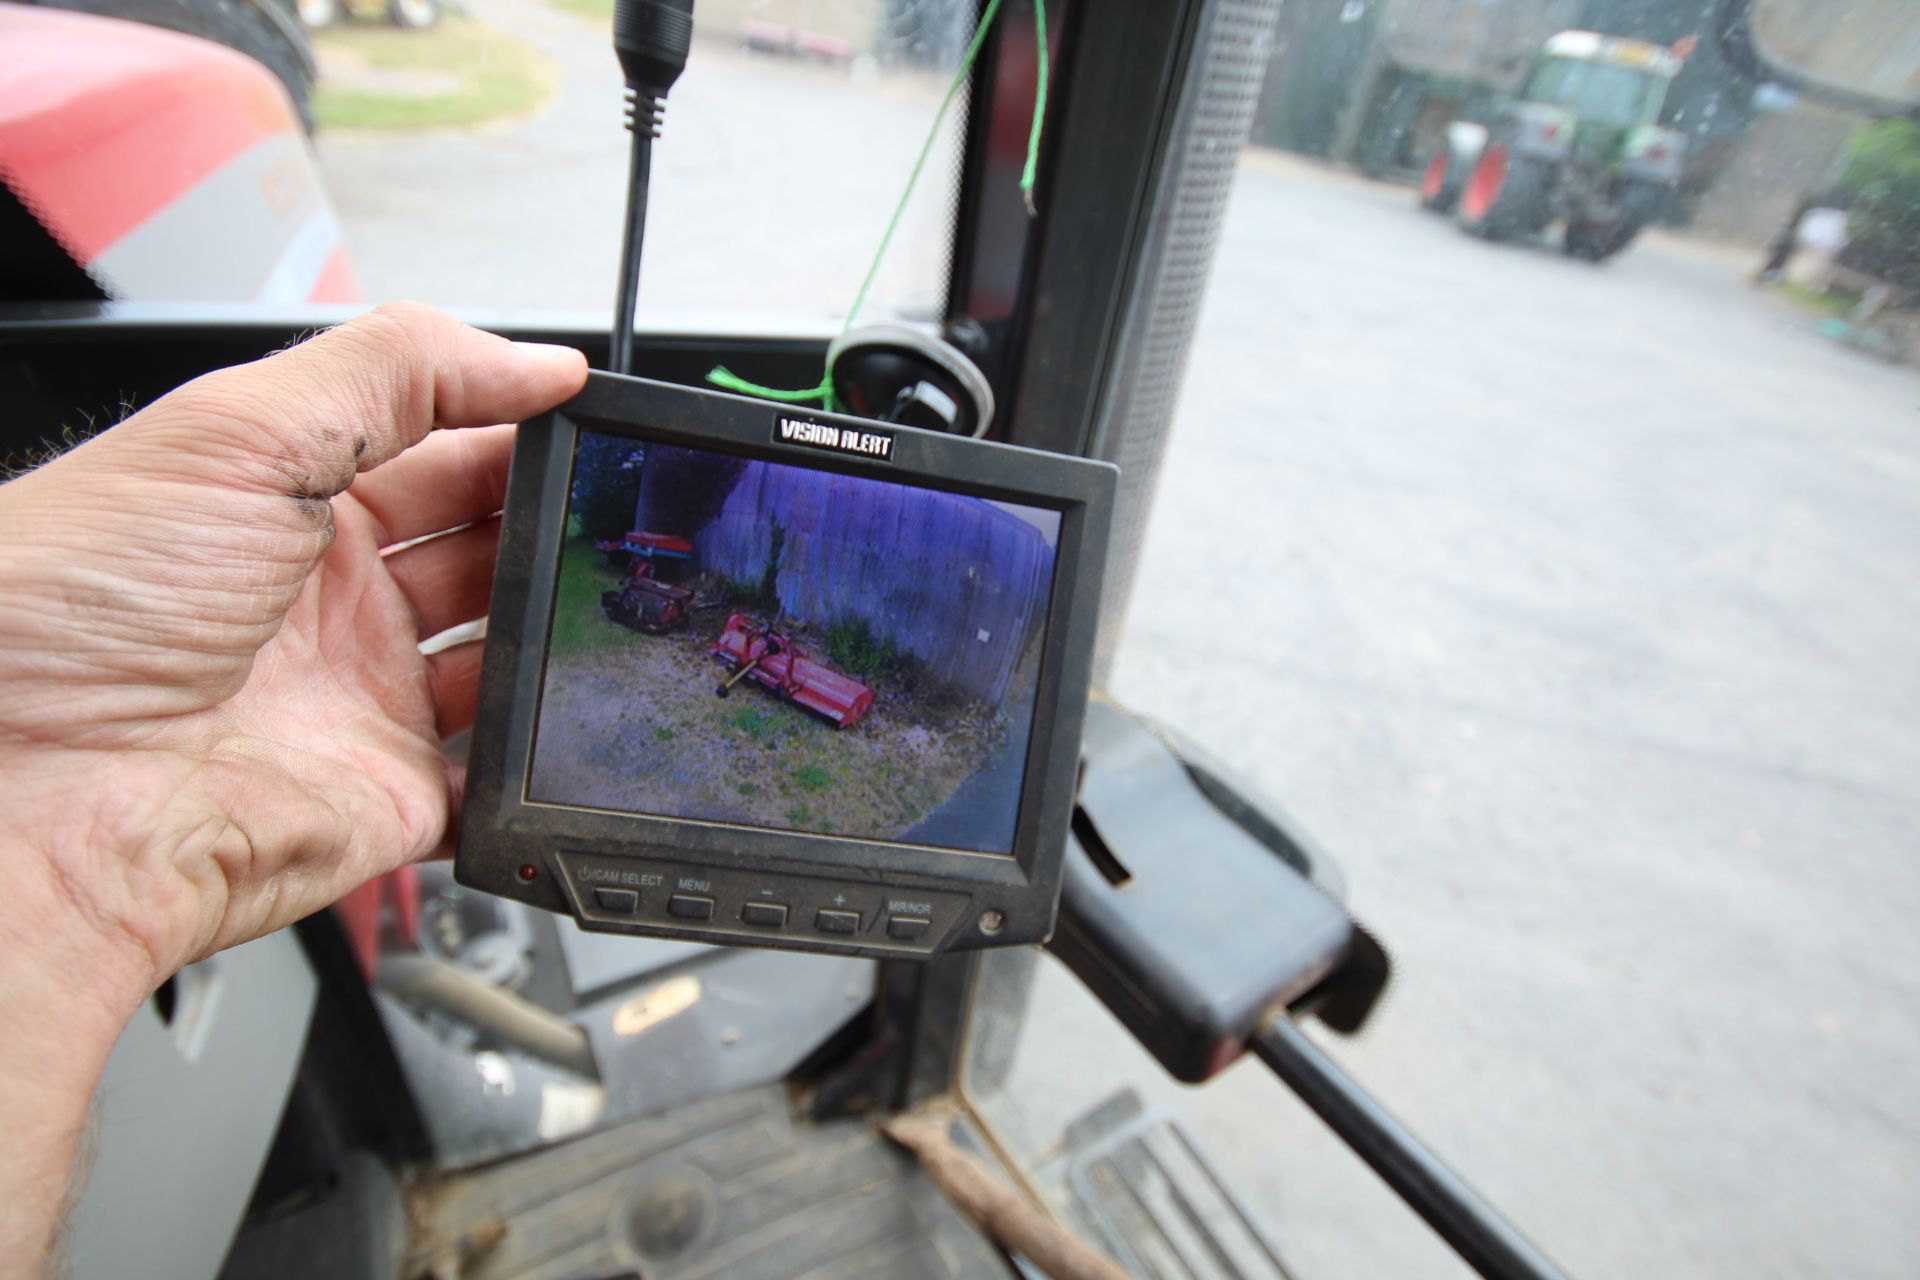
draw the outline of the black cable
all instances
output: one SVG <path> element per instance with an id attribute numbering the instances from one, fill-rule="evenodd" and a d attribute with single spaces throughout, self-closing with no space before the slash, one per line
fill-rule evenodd
<path id="1" fill-rule="evenodd" d="M 1251 1049 L 1478 1274 L 1491 1280 L 1566 1280 L 1562 1271 L 1303 1034 L 1284 1011 L 1268 1020 L 1249 1041 Z"/>
<path id="2" fill-rule="evenodd" d="M 644 97 L 629 91 L 628 126 L 632 135 L 629 180 L 609 366 L 614 373 L 630 373 L 639 278 L 650 180 L 650 162 L 653 142 L 659 135 L 664 99 Z"/>
<path id="3" fill-rule="evenodd" d="M 632 135 L 629 184 L 609 366 L 615 373 L 630 373 L 635 313 L 649 190 L 652 145 L 660 132 L 666 96 L 686 65 L 692 34 L 692 0 L 614 0 L 613 41 L 627 86 L 627 125 Z"/>

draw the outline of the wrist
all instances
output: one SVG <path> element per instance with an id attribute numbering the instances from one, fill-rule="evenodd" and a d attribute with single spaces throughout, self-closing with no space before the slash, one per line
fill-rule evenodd
<path id="1" fill-rule="evenodd" d="M 56 871 L 35 848 L 23 844 L 11 828 L 0 827 L 0 863 L 9 879 L 0 900 L 0 1024 L 0 1158 L 0 1259 L 0 1274 L 39 1275 L 81 1174 L 77 1163 L 96 1087 L 117 1039 L 150 992 L 150 973 L 60 905 Z"/>
<path id="2" fill-rule="evenodd" d="M 6 868 L 7 882 L 0 894 L 0 932 L 9 942 L 0 952 L 0 966 L 16 970 L 0 981 L 0 1002 L 33 991 L 41 1009 L 56 1011 L 77 1030 L 94 1023 L 106 1028 L 109 1045 L 129 1016 L 184 959 L 164 911 L 141 910 L 133 878 L 142 874 L 129 839 L 141 829 L 139 795 L 150 794 L 137 753 L 96 752 L 65 748 L 19 748 L 0 752 L 0 867 Z"/>

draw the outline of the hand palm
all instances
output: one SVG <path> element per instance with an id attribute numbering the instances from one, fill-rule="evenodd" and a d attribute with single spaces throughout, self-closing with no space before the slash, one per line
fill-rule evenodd
<path id="1" fill-rule="evenodd" d="M 450 772 L 440 749 L 439 712 L 431 667 L 419 649 L 416 614 L 381 554 L 375 524 L 350 492 L 333 501 L 337 538 L 311 574 L 274 636 L 254 655 L 222 655 L 236 669 L 252 661 L 238 694 L 207 708 L 233 741 L 241 737 L 262 754 L 242 756 L 236 789 L 277 796 L 284 825 L 330 846 L 339 872 L 353 884 L 398 865 L 402 855 L 431 850 L 443 840 L 449 817 Z M 338 895 L 311 902 L 310 910 Z"/>
<path id="2" fill-rule="evenodd" d="M 133 952 L 154 982 L 180 964 L 291 922 L 374 875 L 440 847 L 456 815 L 460 781 L 442 757 L 441 738 L 470 724 L 481 646 L 468 643 L 425 658 L 417 641 L 485 613 L 511 427 L 427 434 L 432 425 L 468 426 L 529 416 L 577 389 L 586 368 L 576 354 L 527 353 L 418 308 L 373 315 L 274 358 L 192 383 L 98 440 L 0 491 L 0 543 L 22 548 L 8 572 L 9 619 L 0 625 L 0 687 L 21 694 L 0 707 L 0 739 L 28 802 L 7 824 L 47 859 L 53 896 Z"/>

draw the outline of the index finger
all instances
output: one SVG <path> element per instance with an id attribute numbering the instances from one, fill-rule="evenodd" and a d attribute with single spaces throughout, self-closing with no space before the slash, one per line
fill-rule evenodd
<path id="1" fill-rule="evenodd" d="M 516 427 L 505 425 L 435 433 L 393 461 L 356 478 L 346 496 L 359 502 L 378 525 L 378 543 L 383 548 L 482 520 L 502 510 Z"/>

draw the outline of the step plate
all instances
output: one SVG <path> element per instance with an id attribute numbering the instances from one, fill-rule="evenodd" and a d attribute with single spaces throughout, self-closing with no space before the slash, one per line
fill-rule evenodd
<path id="1" fill-rule="evenodd" d="M 406 1274 L 419 1274 L 440 1263 L 465 1280 L 561 1280 L 643 1274 L 650 1280 L 727 1277 L 731 1280 L 949 1280 L 1007 1280 L 1011 1274 L 1001 1254 L 957 1214 L 912 1160 L 859 1121 L 800 1127 L 791 1121 L 783 1089 L 774 1087 L 720 1097 L 417 1188 L 408 1207 L 421 1229 Z"/>
<path id="2" fill-rule="evenodd" d="M 1287 1280 L 1288 1273 L 1277 1250 L 1181 1123 L 1163 1112 L 1143 1116 L 1075 1154 L 1068 1177 L 1078 1209 L 1131 1274 L 1143 1280 Z"/>

